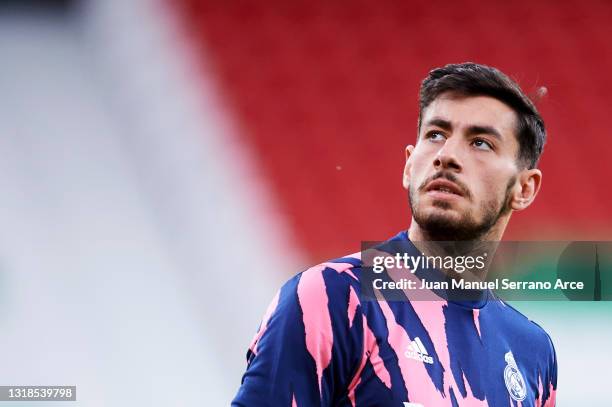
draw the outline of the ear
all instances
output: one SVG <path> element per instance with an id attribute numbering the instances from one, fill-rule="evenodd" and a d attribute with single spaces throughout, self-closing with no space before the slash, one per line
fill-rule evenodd
<path id="1" fill-rule="evenodd" d="M 534 200 L 540 188 L 542 180 L 542 172 L 538 169 L 529 169 L 521 172 L 518 177 L 516 187 L 513 194 L 511 202 L 511 208 L 514 210 L 522 210 L 528 207 Z"/>
<path id="2" fill-rule="evenodd" d="M 402 183 L 404 188 L 407 190 L 409 189 L 410 182 L 411 162 L 410 158 L 415 147 L 412 145 L 408 145 L 405 150 L 406 160 L 403 175 L 403 181 Z"/>

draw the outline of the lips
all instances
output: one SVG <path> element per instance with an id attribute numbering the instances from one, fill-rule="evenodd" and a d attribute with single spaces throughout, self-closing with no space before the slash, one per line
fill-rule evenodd
<path id="1" fill-rule="evenodd" d="M 437 192 L 456 195 L 460 196 L 464 196 L 463 192 L 459 186 L 452 182 L 444 179 L 437 179 L 430 182 L 427 186 L 425 190 L 427 192 L 435 191 Z"/>

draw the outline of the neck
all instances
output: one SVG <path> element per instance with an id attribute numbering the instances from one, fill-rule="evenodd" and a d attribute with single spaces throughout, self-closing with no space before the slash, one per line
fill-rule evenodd
<path id="1" fill-rule="evenodd" d="M 479 272 L 462 274 L 465 279 L 470 274 L 480 280 L 484 280 L 498 244 L 502 237 L 508 223 L 509 217 L 502 217 L 494 226 L 481 236 L 474 240 L 468 241 L 454 241 L 450 238 L 447 238 L 442 241 L 434 236 L 425 229 L 420 226 L 413 218 L 410 227 L 407 232 L 410 240 L 419 250 L 422 253 L 429 256 L 479 256 L 486 252 L 488 253 L 485 270 L 479 270 Z M 444 270 L 453 277 L 457 277 L 452 270 Z"/>

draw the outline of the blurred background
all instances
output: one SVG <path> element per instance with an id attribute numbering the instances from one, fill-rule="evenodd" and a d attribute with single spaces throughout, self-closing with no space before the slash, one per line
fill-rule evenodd
<path id="1" fill-rule="evenodd" d="M 0 2 L 0 345 L 2 350 L 1 385 L 78 385 L 75 406 L 226 406 L 238 389 L 249 342 L 269 301 L 283 281 L 314 263 L 358 251 L 362 240 L 384 240 L 409 226 L 410 213 L 401 181 L 405 146 L 415 141 L 418 85 L 432 68 L 454 62 L 472 61 L 493 65 L 515 78 L 529 95 L 544 85 L 549 91 L 538 103 L 550 136 L 541 162 L 544 188 L 530 209 L 513 217 L 506 238 L 522 240 L 612 240 L 611 146 L 607 119 L 612 89 L 612 3 L 604 1 L 309 1 L 17 0 Z M 559 357 L 559 405 L 604 405 L 608 399 L 607 369 L 612 361 L 610 303 L 518 303 L 514 304 L 551 334 Z"/>

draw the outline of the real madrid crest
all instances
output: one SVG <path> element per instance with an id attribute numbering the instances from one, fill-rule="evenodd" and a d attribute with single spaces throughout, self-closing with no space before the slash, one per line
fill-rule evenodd
<path id="1" fill-rule="evenodd" d="M 527 394 L 527 388 L 523 377 L 518 368 L 511 351 L 510 351 L 505 354 L 505 360 L 507 364 L 504 370 L 504 381 L 511 398 L 517 401 L 521 401 L 525 399 Z"/>

